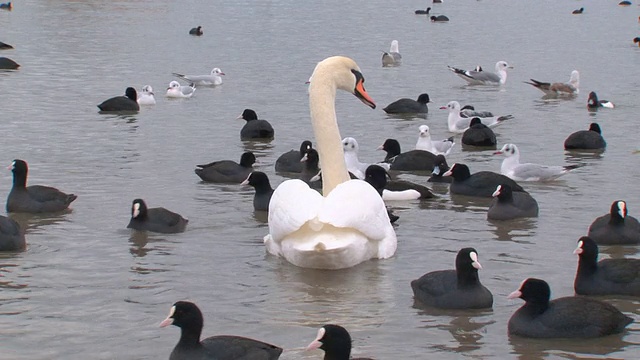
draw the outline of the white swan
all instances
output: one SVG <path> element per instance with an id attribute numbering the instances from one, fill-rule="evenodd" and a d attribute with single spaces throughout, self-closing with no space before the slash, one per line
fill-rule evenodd
<path id="1" fill-rule="evenodd" d="M 288 180 L 279 185 L 273 194 L 269 207 L 268 221 L 270 233 L 263 238 L 269 253 L 283 257 L 294 265 L 309 268 L 332 269 L 349 268 L 372 258 L 385 259 L 394 255 L 397 245 L 395 232 L 390 222 L 383 200 L 372 186 L 361 180 L 350 180 L 345 164 L 343 150 L 335 112 L 336 89 L 342 89 L 355 95 L 368 106 L 376 108 L 363 86 L 364 79 L 356 63 L 350 58 L 335 56 L 321 61 L 314 70 L 309 87 L 310 110 L 316 145 L 323 174 L 323 196 L 300 180 Z"/>

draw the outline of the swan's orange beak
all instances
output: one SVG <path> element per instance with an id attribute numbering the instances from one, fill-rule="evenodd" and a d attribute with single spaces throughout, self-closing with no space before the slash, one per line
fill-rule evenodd
<path id="1" fill-rule="evenodd" d="M 373 109 L 377 108 L 372 98 L 369 96 L 364 87 L 364 78 L 361 72 L 357 70 L 353 69 L 351 71 L 355 77 L 356 83 L 354 90 L 354 95 L 362 101 L 366 105 Z"/>
<path id="2" fill-rule="evenodd" d="M 361 100 L 364 104 L 375 110 L 376 106 L 373 100 L 366 91 L 363 84 L 364 82 L 364 78 L 358 78 L 357 81 L 354 91 L 355 96 Z"/>

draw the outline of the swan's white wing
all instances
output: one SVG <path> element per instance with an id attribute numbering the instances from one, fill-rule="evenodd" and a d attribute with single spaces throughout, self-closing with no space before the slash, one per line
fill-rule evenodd
<path id="1" fill-rule="evenodd" d="M 316 191 L 312 189 L 302 180 L 295 179 L 282 182 L 275 190 L 269 204 L 268 222 L 270 235 L 272 240 L 277 242 L 281 240 L 289 234 L 296 231 L 308 221 L 311 220 L 317 216 L 323 203 L 323 197 Z"/>
<path id="2" fill-rule="evenodd" d="M 386 258 L 392 256 L 396 249 L 397 243 L 395 232 L 390 222 L 384 202 L 378 193 L 367 182 L 360 180 L 350 180 L 337 186 L 325 200 L 324 206 L 318 216 L 319 220 L 342 228 L 353 228 L 361 232 L 370 240 L 379 241 L 378 250 L 378 258 Z"/>

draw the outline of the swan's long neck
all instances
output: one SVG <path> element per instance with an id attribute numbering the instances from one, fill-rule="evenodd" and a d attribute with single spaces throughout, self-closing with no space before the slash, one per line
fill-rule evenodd
<path id="1" fill-rule="evenodd" d="M 310 111 L 317 150 L 319 154 L 323 183 L 323 196 L 327 196 L 336 186 L 350 179 L 345 162 L 343 149 L 335 111 L 336 86 L 330 74 L 322 69 L 317 69 L 309 86 L 309 93 Z"/>

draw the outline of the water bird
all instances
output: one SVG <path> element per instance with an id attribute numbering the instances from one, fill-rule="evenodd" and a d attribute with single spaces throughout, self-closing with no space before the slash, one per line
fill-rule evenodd
<path id="1" fill-rule="evenodd" d="M 391 43 L 389 52 L 383 52 L 382 59 L 382 67 L 390 67 L 397 66 L 401 65 L 402 61 L 402 57 L 399 51 L 399 45 L 397 40 L 393 40 Z"/>
<path id="2" fill-rule="evenodd" d="M 186 75 L 178 73 L 172 73 L 172 75 L 177 77 L 183 80 L 196 86 L 215 86 L 223 84 L 222 76 L 225 76 L 225 74 L 221 69 L 216 67 L 212 69 L 210 74 L 206 75 Z"/>
<path id="3" fill-rule="evenodd" d="M 266 120 L 258 118 L 257 114 L 254 110 L 250 109 L 245 109 L 241 115 L 236 118 L 238 119 L 242 119 L 246 121 L 245 125 L 243 127 L 240 132 L 240 136 L 242 140 L 261 139 L 273 139 L 275 134 L 272 125 Z"/>
<path id="4" fill-rule="evenodd" d="M 274 191 L 271 186 L 268 176 L 263 172 L 255 171 L 250 173 L 246 180 L 245 179 L 240 185 L 248 185 L 253 187 L 255 191 L 253 202 L 254 210 L 257 211 L 268 211 L 271 198 Z"/>
<path id="5" fill-rule="evenodd" d="M 13 174 L 13 185 L 6 202 L 6 211 L 10 213 L 51 213 L 63 211 L 67 209 L 73 201 L 77 199 L 77 195 L 65 193 L 53 187 L 40 185 L 35 185 L 27 186 L 28 168 L 27 162 L 16 158 L 12 163 L 10 168 Z"/>
<path id="6" fill-rule="evenodd" d="M 192 35 L 199 36 L 203 35 L 202 26 L 198 26 L 191 29 L 190 28 L 189 34 Z"/>
<path id="7" fill-rule="evenodd" d="M 448 69 L 466 81 L 470 85 L 505 85 L 507 78 L 507 69 L 514 69 L 505 61 L 498 61 L 495 66 L 495 73 L 483 71 L 469 70 L 464 70 L 449 66 Z"/>
<path id="8" fill-rule="evenodd" d="M 303 169 L 303 165 L 301 162 L 301 160 L 304 155 L 306 151 L 312 148 L 312 143 L 308 140 L 304 140 L 301 144 L 299 150 L 291 150 L 283 154 L 278 157 L 275 163 L 275 171 L 278 172 L 301 173 Z"/>
<path id="9" fill-rule="evenodd" d="M 315 138 L 314 145 L 319 154 L 322 173 L 323 187 L 321 195 L 299 179 L 285 181 L 278 186 L 272 196 L 268 219 L 269 233 L 263 240 L 269 254 L 281 256 L 294 265 L 307 268 L 336 269 L 348 268 L 370 259 L 385 259 L 394 255 L 397 247 L 397 239 L 383 200 L 373 187 L 361 180 L 350 180 L 344 157 L 342 143 L 335 113 L 335 90 L 340 89 L 355 95 L 367 106 L 375 109 L 375 104 L 364 88 L 364 78 L 357 64 L 350 58 L 335 55 L 318 63 L 312 75 L 308 90 L 311 115 Z"/>
<path id="10" fill-rule="evenodd" d="M 529 193 L 523 192 L 513 192 L 511 188 L 508 184 L 500 184 L 496 189 L 492 195 L 494 199 L 492 201 L 487 212 L 487 219 L 492 220 L 509 220 L 519 218 L 534 217 L 538 217 L 539 207 L 537 202 Z"/>
<path id="11" fill-rule="evenodd" d="M 580 167 L 580 165 L 552 166 L 530 163 L 520 163 L 520 151 L 516 145 L 510 143 L 505 145 L 493 154 L 498 155 L 506 156 L 502 162 L 500 173 L 516 181 L 550 181 L 562 176 L 575 169 Z"/>
<path id="12" fill-rule="evenodd" d="M 428 113 L 428 109 L 427 105 L 430 101 L 429 95 L 427 93 L 423 93 L 418 96 L 417 100 L 406 98 L 402 98 L 395 101 L 386 106 L 383 110 L 388 114 L 412 114 L 410 113 L 423 114 Z"/>
<path id="13" fill-rule="evenodd" d="M 587 104 L 587 108 L 591 110 L 595 110 L 602 107 L 607 108 L 614 108 L 615 106 L 611 101 L 605 100 L 600 100 L 597 95 L 594 91 L 593 91 L 589 93 Z"/>
<path id="14" fill-rule="evenodd" d="M 344 327 L 332 324 L 326 324 L 318 330 L 316 338 L 306 347 L 307 351 L 318 349 L 324 350 L 325 354 L 324 359 L 331 360 L 372 360 L 374 359 L 360 357 L 351 359 L 352 341 L 350 334 Z"/>
<path id="15" fill-rule="evenodd" d="M 443 155 L 448 155 L 451 151 L 455 143 L 453 136 L 439 141 L 432 141 L 430 131 L 429 125 L 420 125 L 419 128 L 419 134 L 415 149 L 420 150 L 428 151 L 436 155 L 442 154 Z"/>
<path id="16" fill-rule="evenodd" d="M 171 98 L 188 98 L 192 97 L 196 90 L 196 89 L 193 83 L 189 85 L 182 85 L 177 81 L 171 81 L 167 89 L 166 93 L 166 97 Z"/>
<path id="17" fill-rule="evenodd" d="M 178 301 L 171 307 L 168 317 L 160 323 L 159 327 L 165 327 L 172 325 L 179 327 L 181 332 L 180 338 L 170 355 L 169 360 L 188 360 L 192 359 L 205 360 L 231 360 L 248 359 L 277 360 L 283 351 L 280 347 L 256 340 L 240 336 L 228 335 L 213 336 L 200 340 L 204 319 L 201 311 L 194 303 L 185 301 Z"/>
<path id="18" fill-rule="evenodd" d="M 522 298 L 526 303 L 512 315 L 508 323 L 508 334 L 531 338 L 594 338 L 622 332 L 626 326 L 633 322 L 633 319 L 625 315 L 612 305 L 592 298 L 571 296 L 550 300 L 551 291 L 547 282 L 543 280 L 534 278 L 529 278 L 522 282 L 517 290 L 508 295 L 508 299 Z"/>
<path id="19" fill-rule="evenodd" d="M 597 243 L 603 245 L 631 245 L 640 244 L 640 222 L 634 217 L 628 215 L 628 210 L 626 201 L 620 200 L 616 200 L 611 204 L 610 212 L 597 218 L 590 224 L 587 235 Z"/>
<path id="20" fill-rule="evenodd" d="M 179 214 L 166 209 L 162 207 L 148 208 L 144 200 L 139 198 L 133 200 L 131 208 L 131 217 L 127 228 L 142 231 L 148 231 L 167 234 L 172 233 L 179 233 L 185 231 L 188 220 Z"/>
<path id="21" fill-rule="evenodd" d="M 601 129 L 598 123 L 591 123 L 588 130 L 582 130 L 572 133 L 565 139 L 564 146 L 565 150 L 604 150 L 606 147 L 606 142 L 603 137 Z"/>
<path id="22" fill-rule="evenodd" d="M 573 96 L 579 94 L 579 73 L 576 69 L 571 72 L 569 83 L 556 82 L 554 83 L 544 82 L 538 81 L 530 78 L 531 82 L 524 82 L 531 85 L 545 93 L 545 95 L 552 96 Z"/>
<path id="23" fill-rule="evenodd" d="M 139 105 L 155 105 L 156 103 L 152 87 L 149 85 L 144 85 L 141 90 L 141 92 L 137 94 L 137 101 Z"/>
<path id="24" fill-rule="evenodd" d="M 239 164 L 231 160 L 219 160 L 206 164 L 196 165 L 195 173 L 205 182 L 222 183 L 235 183 L 239 184 L 245 180 L 253 170 L 253 165 L 256 161 L 255 155 L 251 152 L 244 152 L 241 156 Z"/>

